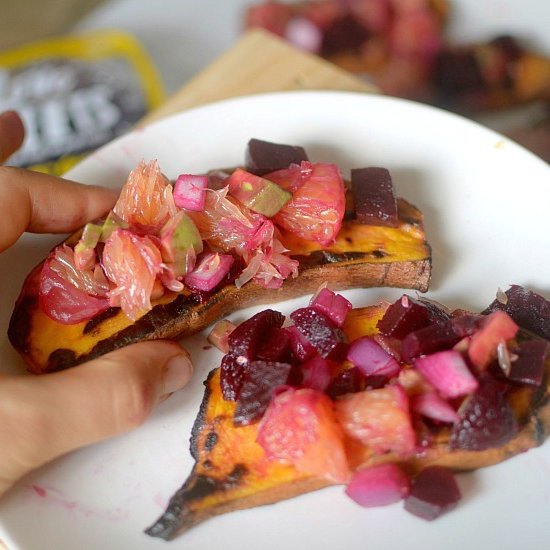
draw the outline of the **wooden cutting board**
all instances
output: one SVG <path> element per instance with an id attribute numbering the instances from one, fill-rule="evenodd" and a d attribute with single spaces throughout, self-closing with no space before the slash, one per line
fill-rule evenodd
<path id="1" fill-rule="evenodd" d="M 376 92 L 375 88 L 353 75 L 318 57 L 298 50 L 272 34 L 261 30 L 253 30 L 248 32 L 229 50 L 188 82 L 159 108 L 148 115 L 139 124 L 144 125 L 172 114 L 200 105 L 232 97 L 262 93 L 292 90 L 337 90 L 363 92 Z"/>

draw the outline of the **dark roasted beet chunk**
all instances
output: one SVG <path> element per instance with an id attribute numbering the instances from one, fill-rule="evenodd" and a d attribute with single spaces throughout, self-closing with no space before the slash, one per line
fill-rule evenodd
<path id="1" fill-rule="evenodd" d="M 432 323 L 429 308 L 425 305 L 407 295 L 403 295 L 402 297 L 388 307 L 384 315 L 377 323 L 377 327 L 381 334 L 395 338 L 401 339 L 411 332 L 418 330 Z"/>
<path id="2" fill-rule="evenodd" d="M 431 325 L 408 334 L 403 340 L 401 349 L 402 355 L 404 361 L 409 361 L 424 354 L 430 354 L 440 350 L 447 349 L 455 345 L 461 338 L 455 332 L 450 324 L 444 325 Z"/>
<path id="3" fill-rule="evenodd" d="M 272 329 L 257 353 L 257 358 L 262 360 L 284 362 L 290 362 L 292 351 L 290 335 L 286 329 L 276 327 Z"/>
<path id="4" fill-rule="evenodd" d="M 336 397 L 350 393 L 355 393 L 363 390 L 365 386 L 365 377 L 358 367 L 352 367 L 341 372 L 335 377 L 325 392 L 334 400 Z"/>
<path id="5" fill-rule="evenodd" d="M 403 358 L 406 362 L 423 354 L 430 354 L 442 350 L 451 348 L 464 337 L 472 334 L 479 326 L 479 316 L 463 315 L 441 324 L 433 324 L 410 333 L 402 340 L 401 353 Z"/>
<path id="6" fill-rule="evenodd" d="M 482 92 L 484 89 L 484 84 L 483 79 L 478 61 L 474 53 L 467 50 L 443 50 L 437 58 L 433 74 L 434 84 L 439 95 L 439 99 L 443 102 L 450 103 L 459 99 L 462 95 Z"/>
<path id="7" fill-rule="evenodd" d="M 514 61 L 518 59 L 523 54 L 523 50 L 521 46 L 515 38 L 509 35 L 502 35 L 496 37 L 490 41 L 490 44 L 496 47 L 503 53 L 504 53 L 508 61 Z"/>
<path id="8" fill-rule="evenodd" d="M 301 363 L 306 361 L 317 354 L 316 350 L 303 334 L 294 326 L 290 326 L 282 330 L 286 330 L 290 338 L 292 352 L 295 359 Z"/>
<path id="9" fill-rule="evenodd" d="M 398 217 L 397 202 L 391 177 L 389 172 L 386 168 L 368 167 L 370 168 L 354 169 L 351 172 L 351 181 L 357 221 L 362 224 L 381 225 L 396 227 L 399 222 Z"/>
<path id="10" fill-rule="evenodd" d="M 431 300 L 429 300 L 421 297 L 418 298 L 418 302 L 426 306 L 428 310 L 428 316 L 431 323 L 437 323 L 439 324 L 444 323 L 451 319 L 451 315 L 448 309 L 444 308 L 446 307 Z"/>
<path id="11" fill-rule="evenodd" d="M 453 449 L 460 449 L 474 451 L 479 451 L 502 446 L 512 439 L 518 431 L 517 421 L 514 413 L 506 397 L 507 385 L 497 381 L 491 376 L 486 374 L 479 378 L 479 387 L 474 394 L 468 397 L 459 410 L 459 421 L 453 425 L 449 446 Z"/>
<path id="12" fill-rule="evenodd" d="M 257 360 L 249 363 L 241 387 L 234 416 L 234 424 L 241 426 L 250 424 L 260 419 L 270 402 L 274 389 L 286 383 L 292 366 L 288 363 L 283 363 L 271 361 L 265 361 Z"/>
<path id="13" fill-rule="evenodd" d="M 324 31 L 322 46 L 322 56 L 329 56 L 338 52 L 358 50 L 369 36 L 370 32 L 353 14 L 349 13 L 334 20 Z"/>
<path id="14" fill-rule="evenodd" d="M 521 343 L 513 353 L 518 357 L 511 362 L 510 372 L 508 378 L 511 381 L 529 385 L 540 386 L 543 380 L 545 369 L 545 365 L 550 349 L 550 343 L 545 340 L 529 340 Z"/>
<path id="15" fill-rule="evenodd" d="M 487 314 L 497 310 L 505 311 L 519 326 L 530 331 L 547 340 L 550 340 L 550 301 L 535 292 L 526 289 L 518 285 L 512 285 L 505 293 L 506 297 L 505 304 L 497 298 L 483 313 Z"/>
<path id="16" fill-rule="evenodd" d="M 451 324 L 458 337 L 464 337 L 473 335 L 480 327 L 482 322 L 485 317 L 482 315 L 462 314 L 455 317 L 451 320 Z"/>
<path id="17" fill-rule="evenodd" d="M 295 310 L 290 316 L 297 330 L 315 349 L 319 355 L 326 358 L 333 352 L 338 349 L 340 343 L 345 341 L 345 336 L 342 330 L 336 326 L 324 315 L 309 307 Z"/>
<path id="18" fill-rule="evenodd" d="M 461 498 L 461 493 L 455 478 L 451 471 L 441 466 L 431 466 L 424 469 L 413 481 L 410 492 L 403 505 L 407 511 L 417 516 L 427 520 L 432 520 L 455 507 Z"/>
<path id="19" fill-rule="evenodd" d="M 308 157 L 304 149 L 299 146 L 294 146 L 269 142 L 253 138 L 248 142 L 245 159 L 245 168 L 250 172 L 261 176 L 277 170 L 288 168 L 291 163 L 299 164 L 303 161 L 307 161 Z"/>
<path id="20" fill-rule="evenodd" d="M 223 398 L 226 400 L 235 401 L 238 399 L 247 364 L 242 359 L 229 355 L 225 355 L 222 359 L 220 371 L 220 382 Z"/>
<path id="21" fill-rule="evenodd" d="M 235 357 L 242 356 L 249 360 L 255 359 L 258 350 L 264 342 L 267 335 L 269 335 L 270 329 L 276 327 L 281 327 L 285 318 L 280 312 L 268 309 L 258 313 L 249 319 L 238 325 L 228 337 L 229 349 L 229 353 Z"/>

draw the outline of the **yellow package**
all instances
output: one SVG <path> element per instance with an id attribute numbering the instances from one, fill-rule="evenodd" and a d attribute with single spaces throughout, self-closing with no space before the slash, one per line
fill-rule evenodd
<path id="1" fill-rule="evenodd" d="M 110 31 L 101 31 L 79 36 L 74 36 L 38 42 L 0 53 L 0 110 L 15 109 L 22 115 L 26 130 L 26 140 L 20 151 L 10 158 L 10 165 L 26 167 L 49 173 L 62 174 L 89 152 L 127 131 L 149 111 L 164 99 L 164 91 L 158 74 L 150 59 L 135 38 L 125 33 Z"/>

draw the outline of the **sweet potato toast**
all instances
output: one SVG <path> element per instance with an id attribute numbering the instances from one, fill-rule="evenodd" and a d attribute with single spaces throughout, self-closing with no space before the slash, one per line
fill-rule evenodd
<path id="1" fill-rule="evenodd" d="M 443 422 L 425 423 L 416 416 L 415 427 L 418 447 L 406 456 L 396 447 L 382 452 L 373 445 L 360 444 L 348 431 L 344 433 L 343 443 L 351 472 L 383 463 L 395 463 L 412 477 L 429 466 L 440 466 L 455 471 L 468 471 L 495 464 L 543 443 L 550 429 L 550 359 L 548 342 L 530 331 L 536 330 L 541 335 L 540 320 L 550 328 L 550 310 L 546 303 L 534 325 L 527 320 L 528 330 L 520 328 L 510 345 L 514 348 L 524 342 L 542 343 L 543 352 L 537 384 L 511 383 L 514 373 L 506 380 L 495 360 L 486 370 L 475 375 L 480 381 L 477 389 L 460 403 L 450 400 L 459 413 L 455 423 Z M 234 418 L 240 403 L 225 399 L 221 382 L 221 368 L 212 370 L 205 382 L 206 387 L 201 407 L 192 430 L 191 453 L 195 461 L 193 470 L 183 485 L 173 496 L 165 512 L 146 532 L 150 535 L 169 540 L 211 517 L 228 512 L 276 502 L 335 484 L 334 480 L 322 475 L 314 475 L 294 464 L 269 457 L 259 433 L 264 429 L 263 420 L 236 426 Z M 378 327 L 388 308 L 388 303 L 375 306 L 351 310 L 342 328 L 349 341 L 380 335 Z M 485 406 L 480 398 L 490 373 L 497 380 L 499 405 L 494 407 L 498 426 L 491 426 L 485 414 L 475 419 L 466 409 Z M 410 383 L 411 370 L 405 369 L 388 384 L 405 386 L 412 409 L 419 382 Z M 515 319 L 525 321 L 525 316 L 511 303 L 509 308 L 496 301 L 489 312 L 503 309 Z M 477 422 L 478 434 L 468 433 L 468 421 Z M 339 400 L 346 400 L 350 395 L 338 395 L 332 399 L 337 409 Z M 475 316 L 476 322 L 487 323 L 487 316 Z M 474 319 L 469 316 L 460 318 L 459 325 Z M 519 287 L 512 287 L 512 303 L 518 303 L 513 294 Z M 470 343 L 476 338 L 471 334 L 468 338 Z M 455 311 L 451 319 L 461 316 Z M 457 349 L 463 349 L 463 340 Z"/>
<path id="2" fill-rule="evenodd" d="M 431 252 L 425 236 L 421 212 L 403 199 L 398 199 L 399 226 L 391 227 L 359 224 L 351 220 L 345 221 L 334 243 L 325 247 L 290 235 L 284 243 L 291 252 L 291 256 L 299 261 L 299 276 L 285 281 L 280 289 L 267 289 L 252 281 L 239 289 L 230 283 L 218 287 L 214 292 L 200 295 L 185 289 L 180 292 L 169 292 L 153 303 L 153 309 L 134 322 L 118 308 L 112 307 L 88 320 L 69 325 L 60 323 L 47 316 L 39 307 L 38 284 L 41 266 L 37 267 L 27 278 L 15 306 L 8 332 L 11 343 L 24 358 L 33 373 L 52 372 L 73 366 L 123 346 L 142 340 L 164 338 L 178 338 L 200 331 L 216 320 L 238 309 L 253 305 L 270 303 L 313 292 L 324 280 L 337 289 L 360 287 L 384 286 L 427 290 L 431 271 Z M 65 242 L 73 246 L 82 234 L 76 233 Z"/>

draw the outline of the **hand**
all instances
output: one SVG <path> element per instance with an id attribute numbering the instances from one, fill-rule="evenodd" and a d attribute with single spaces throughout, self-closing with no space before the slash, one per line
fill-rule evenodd
<path id="1" fill-rule="evenodd" d="M 75 449 L 130 430 L 143 423 L 157 404 L 187 383 L 192 373 L 192 366 L 188 353 L 175 342 L 156 341 L 135 344 L 107 354 L 98 359 L 62 372 L 38 376 L 23 374 L 19 376 L 0 375 L 0 496 L 23 475 L 61 455 Z M 24 231 L 58 233 L 66 233 L 103 214 L 114 204 L 116 197 L 112 191 L 98 187 L 81 185 L 58 178 L 20 169 L 0 166 L 0 252 L 12 245 Z M 0 163 L 5 161 L 23 142 L 24 132 L 20 118 L 13 112 L 0 113 Z"/>

